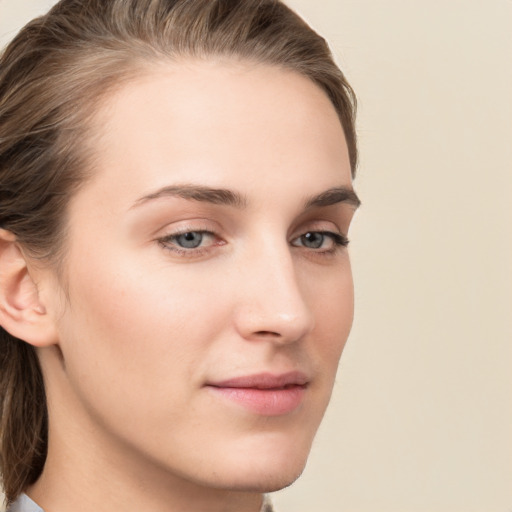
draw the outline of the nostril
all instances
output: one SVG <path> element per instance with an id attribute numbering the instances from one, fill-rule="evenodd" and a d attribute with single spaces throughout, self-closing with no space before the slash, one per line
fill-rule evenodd
<path id="1" fill-rule="evenodd" d="M 282 335 L 280 333 L 271 331 L 257 331 L 255 334 L 259 336 L 270 337 L 281 337 Z"/>

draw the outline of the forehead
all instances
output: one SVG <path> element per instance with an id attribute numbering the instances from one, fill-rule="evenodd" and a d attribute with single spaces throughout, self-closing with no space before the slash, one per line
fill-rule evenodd
<path id="1" fill-rule="evenodd" d="M 310 80 L 294 72 L 271 66 L 224 60 L 208 60 L 161 63 L 119 89 L 104 102 L 95 118 L 92 129 L 96 134 L 94 147 L 99 179 L 106 180 L 113 186 L 131 180 L 133 193 L 166 185 L 170 179 L 183 182 L 193 179 L 213 186 L 230 184 L 235 187 L 247 188 L 267 177 L 278 175 L 300 180 L 302 172 L 315 172 L 320 188 L 334 181 L 350 184 L 350 172 L 347 149 L 341 124 L 333 106 L 324 92 Z"/>

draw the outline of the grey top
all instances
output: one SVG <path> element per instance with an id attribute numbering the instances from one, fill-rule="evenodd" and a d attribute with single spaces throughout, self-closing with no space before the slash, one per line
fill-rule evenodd
<path id="1" fill-rule="evenodd" d="M 7 510 L 7 512 L 44 512 L 44 510 L 40 507 L 32 500 L 26 495 L 22 494 Z M 275 512 L 270 501 L 269 497 L 265 494 L 262 506 L 260 512 Z"/>
<path id="2" fill-rule="evenodd" d="M 25 494 L 22 494 L 7 510 L 7 512 L 44 512 L 42 508 L 41 508 Z"/>

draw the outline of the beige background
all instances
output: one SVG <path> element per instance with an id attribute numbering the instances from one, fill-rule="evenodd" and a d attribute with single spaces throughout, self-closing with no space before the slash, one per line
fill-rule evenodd
<path id="1" fill-rule="evenodd" d="M 329 41 L 360 98 L 359 129 L 362 159 L 356 185 L 364 203 L 351 232 L 357 303 L 355 327 L 341 364 L 333 402 L 316 441 L 308 468 L 300 481 L 275 497 L 281 512 L 512 512 L 512 20 L 512 0 L 289 0 Z M 20 25 L 53 3 L 47 0 L 0 0 L 0 43 L 5 43 Z"/>

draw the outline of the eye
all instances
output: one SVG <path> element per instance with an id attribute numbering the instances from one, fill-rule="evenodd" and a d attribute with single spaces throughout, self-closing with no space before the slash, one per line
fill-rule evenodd
<path id="1" fill-rule="evenodd" d="M 202 244 L 204 236 L 204 232 L 193 231 L 174 236 L 175 243 L 181 247 L 189 249 L 197 248 Z"/>
<path id="2" fill-rule="evenodd" d="M 346 247 L 349 242 L 347 238 L 341 234 L 327 231 L 310 231 L 291 241 L 293 246 L 300 247 L 304 247 L 310 249 L 317 250 L 320 252 L 333 252 L 339 247 Z"/>
<path id="3" fill-rule="evenodd" d="M 182 232 L 171 234 L 157 240 L 162 246 L 169 250 L 177 252 L 194 252 L 194 250 L 206 249 L 216 243 L 216 237 L 214 233 L 204 230 L 190 230 Z"/>
<path id="4" fill-rule="evenodd" d="M 325 237 L 324 233 L 316 232 L 308 232 L 300 237 L 301 245 L 310 248 L 314 249 L 318 249 L 322 247 L 325 241 Z"/>

